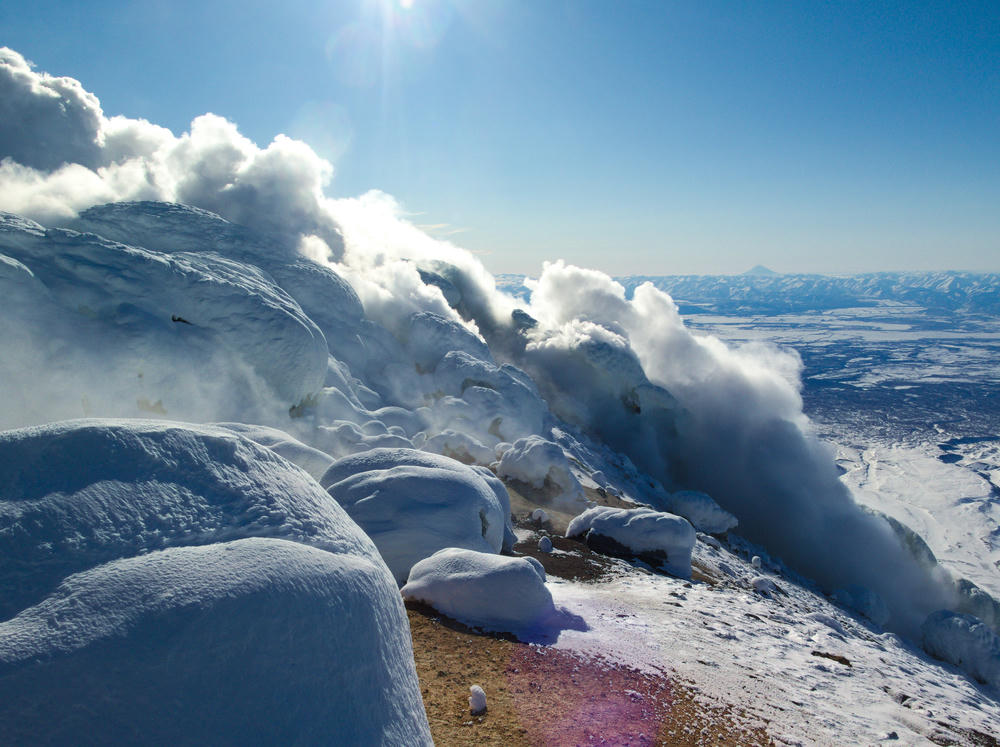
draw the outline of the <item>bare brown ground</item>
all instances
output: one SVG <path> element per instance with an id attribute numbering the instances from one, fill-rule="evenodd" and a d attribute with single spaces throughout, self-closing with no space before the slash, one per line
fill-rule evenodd
<path id="1" fill-rule="evenodd" d="M 533 745 L 742 745 L 771 744 L 764 729 L 749 727 L 728 708 L 706 706 L 696 698 L 696 691 L 665 676 L 655 676 L 543 646 L 524 644 L 501 637 L 481 634 L 440 616 L 427 606 L 407 604 L 416 665 L 433 739 L 439 747 L 458 745 L 503 745 L 513 747 Z M 487 692 L 488 710 L 483 716 L 471 716 L 468 703 L 469 685 L 478 684 Z"/>

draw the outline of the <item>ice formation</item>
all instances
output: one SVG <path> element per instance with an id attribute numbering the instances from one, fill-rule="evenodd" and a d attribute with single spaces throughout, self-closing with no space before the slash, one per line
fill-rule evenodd
<path id="1" fill-rule="evenodd" d="M 100 735 L 100 742 L 140 743 L 154 734 L 171 742 L 210 742 L 324 742 L 332 732 L 347 741 L 431 743 L 414 668 L 406 618 L 392 578 L 369 539 L 304 471 L 272 452 L 224 428 L 135 420 L 85 420 L 0 432 L 0 584 L 4 589 L 0 621 L 0 742 L 69 743 L 85 735 Z"/>
<path id="2" fill-rule="evenodd" d="M 399 583 L 404 583 L 414 564 L 448 546 L 489 553 L 497 553 L 513 545 L 509 500 L 504 486 L 488 471 L 465 466 L 450 458 L 420 451 L 400 449 L 374 449 L 335 462 L 320 479 L 320 483 L 372 539 Z"/>
<path id="3" fill-rule="evenodd" d="M 566 537 L 585 536 L 590 544 L 599 538 L 609 539 L 636 555 L 647 553 L 663 553 L 663 566 L 675 575 L 688 578 L 691 574 L 691 556 L 696 538 L 696 532 L 689 522 L 681 517 L 645 508 L 619 509 L 608 507 L 593 507 L 576 516 L 566 529 Z"/>
<path id="4" fill-rule="evenodd" d="M 423 602 L 452 618 L 487 630 L 525 634 L 545 625 L 555 614 L 552 597 L 545 583 L 545 573 L 539 561 L 529 557 L 512 557 L 455 548 L 446 548 L 415 564 L 401 592 L 405 599 Z"/>

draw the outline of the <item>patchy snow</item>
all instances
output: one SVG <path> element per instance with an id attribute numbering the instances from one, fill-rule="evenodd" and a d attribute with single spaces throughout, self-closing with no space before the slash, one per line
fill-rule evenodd
<path id="1" fill-rule="evenodd" d="M 872 626 L 793 578 L 775 575 L 766 577 L 781 592 L 762 595 L 755 592 L 751 582 L 760 577 L 741 554 L 699 543 L 695 555 L 697 564 L 725 580 L 714 584 L 693 582 L 645 572 L 621 562 L 617 576 L 598 583 L 578 583 L 550 577 L 549 584 L 556 605 L 582 617 L 587 630 L 564 630 L 555 646 L 655 673 L 674 674 L 692 683 L 709 701 L 745 709 L 731 717 L 763 725 L 779 744 L 871 744 L 894 730 L 904 745 L 948 738 L 954 744 L 973 744 L 965 728 L 993 735 L 1000 733 L 1000 705 L 995 692 L 974 683 L 965 674 L 930 657 L 913 644 Z M 846 659 L 849 666 L 829 656 Z"/>

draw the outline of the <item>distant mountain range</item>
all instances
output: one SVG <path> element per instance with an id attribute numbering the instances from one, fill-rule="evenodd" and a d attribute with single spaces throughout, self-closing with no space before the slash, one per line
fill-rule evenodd
<path id="1" fill-rule="evenodd" d="M 889 272 L 839 276 L 807 274 L 779 274 L 759 266 L 740 275 L 628 276 L 616 278 L 630 296 L 641 283 L 649 282 L 670 294 L 685 313 L 761 314 L 768 315 L 853 307 L 916 306 L 938 313 L 979 314 L 1000 317 L 1000 273 L 982 274 L 951 271 L 910 273 Z M 521 275 L 497 275 L 497 282 L 501 289 L 518 297 L 528 296 Z"/>

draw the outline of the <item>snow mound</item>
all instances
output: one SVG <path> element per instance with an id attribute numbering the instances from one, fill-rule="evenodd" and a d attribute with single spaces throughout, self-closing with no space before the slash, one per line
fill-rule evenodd
<path id="1" fill-rule="evenodd" d="M 328 552 L 283 540 L 255 538 L 199 547 L 174 548 L 137 557 L 116 560 L 67 578 L 46 600 L 0 625 L 0 740 L 4 743 L 79 743 L 80 738 L 108 744 L 142 744 L 152 736 L 165 743 L 299 744 L 335 741 L 352 744 L 431 744 L 413 664 L 408 633 L 392 581 L 379 561 Z"/>
<path id="2" fill-rule="evenodd" d="M 305 470 L 311 477 L 318 480 L 335 460 L 327 454 L 301 442 L 285 432 L 271 427 L 238 423 L 220 423 L 214 425 L 231 431 L 266 447 Z"/>
<path id="3" fill-rule="evenodd" d="M 444 456 L 408 449 L 374 449 L 336 461 L 319 481 L 371 538 L 399 583 L 404 584 L 414 564 L 446 547 L 455 547 L 487 553 L 498 553 L 513 546 L 516 539 L 511 525 L 509 497 L 503 485 L 485 468 L 470 467 Z"/>
<path id="4" fill-rule="evenodd" d="M 514 479 L 528 484 L 537 489 L 550 489 L 555 491 L 555 499 L 564 504 L 580 504 L 585 499 L 582 487 L 570 468 L 569 462 L 559 445 L 535 435 L 516 440 L 510 449 L 506 450 L 501 457 L 497 469 L 497 475 L 502 478 Z"/>
<path id="5" fill-rule="evenodd" d="M 134 420 L 81 420 L 0 432 L 0 557 L 6 559 L 0 567 L 0 617 L 8 617 L 26 605 L 33 604 L 68 575 L 113 560 L 179 545 L 201 545 L 253 536 L 267 536 L 294 540 L 336 553 L 346 553 L 379 560 L 374 545 L 308 474 L 268 449 L 223 428 Z"/>
<path id="6" fill-rule="evenodd" d="M 540 563 L 533 558 L 502 556 L 455 548 L 446 548 L 415 564 L 410 572 L 408 582 L 400 589 L 404 599 L 423 602 L 454 619 L 484 629 L 518 634 L 527 632 L 541 625 L 555 613 L 551 594 L 545 584 L 545 573 Z"/>
<path id="7" fill-rule="evenodd" d="M 710 534 L 722 534 L 736 527 L 738 523 L 737 517 L 719 506 L 717 502 L 707 494 L 700 491 L 688 490 L 681 490 L 671 494 L 666 506 L 671 512 L 684 517 L 699 531 Z"/>
<path id="8" fill-rule="evenodd" d="M 648 553 L 663 553 L 666 559 L 664 566 L 670 573 L 686 578 L 691 576 L 691 556 L 696 538 L 696 531 L 686 519 L 672 514 L 659 512 L 647 508 L 625 509 L 599 506 L 588 509 L 573 519 L 567 528 L 565 537 L 585 536 L 589 543 L 605 537 L 637 555 Z"/>
<path id="9" fill-rule="evenodd" d="M 82 420 L 0 432 L 0 618 L 0 741 L 4 743 L 74 743 L 84 734 L 101 743 L 143 743 L 151 734 L 171 743 L 313 743 L 327 741 L 331 732 L 352 743 L 429 743 L 404 611 L 394 582 L 373 544 L 307 473 L 272 451 L 225 428 L 147 421 Z"/>
<path id="10" fill-rule="evenodd" d="M 981 682 L 1000 689 L 1000 638 L 984 623 L 975 617 L 946 610 L 941 610 L 930 614 L 921 627 L 924 648 L 932 655 L 957 666 Z"/>

